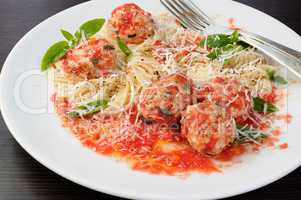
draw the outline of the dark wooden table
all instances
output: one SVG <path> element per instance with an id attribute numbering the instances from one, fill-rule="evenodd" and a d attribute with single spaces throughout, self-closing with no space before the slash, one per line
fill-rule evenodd
<path id="1" fill-rule="evenodd" d="M 111 199 L 115 198 L 83 187 L 66 180 L 47 169 L 32 158 L 17 144 L 10 134 L 0 114 L 0 200 L 56 200 Z M 4 61 L 10 50 L 13 46 L 23 35 L 37 24 L 46 18 L 62 10 L 79 3 L 84 2 L 84 0 L 0 0 L 0 67 Z M 301 168 L 278 181 L 265 187 L 252 192 L 231 198 L 232 199 L 250 199 L 297 200 L 301 199 Z M 300 0 L 240 0 L 238 1 L 252 6 L 269 14 L 283 22 L 300 34 L 301 34 L 301 4 Z"/>

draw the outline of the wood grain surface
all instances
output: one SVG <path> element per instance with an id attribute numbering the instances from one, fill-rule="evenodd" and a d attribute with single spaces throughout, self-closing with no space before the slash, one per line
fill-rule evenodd
<path id="1" fill-rule="evenodd" d="M 47 169 L 36 161 L 21 148 L 11 136 L 0 114 L 0 200 L 82 200 L 105 199 L 118 199 L 118 198 L 90 190 L 64 179 Z M 27 32 L 41 21 L 60 11 L 84 1 L 82 0 L 0 0 L 0 66 L 1 66 L 9 52 L 17 41 Z M 284 178 L 258 190 L 230 198 L 233 199 L 283 200 L 297 200 L 301 199 L 301 170 L 300 168 L 295 171 Z M 300 0 L 237 0 L 267 13 L 283 22 L 300 34 L 301 34 L 301 4 Z"/>

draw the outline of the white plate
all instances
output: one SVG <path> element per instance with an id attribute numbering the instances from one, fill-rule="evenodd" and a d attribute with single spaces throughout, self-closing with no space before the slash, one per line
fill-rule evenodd
<path id="1" fill-rule="evenodd" d="M 289 148 L 285 150 L 267 150 L 255 155 L 244 156 L 242 162 L 226 169 L 221 173 L 208 175 L 200 174 L 194 174 L 185 179 L 169 176 L 151 175 L 130 170 L 126 164 L 118 162 L 111 158 L 100 156 L 87 149 L 83 148 L 80 143 L 65 130 L 61 126 L 55 115 L 48 108 L 46 75 L 39 73 L 39 62 L 45 50 L 54 42 L 62 39 L 59 30 L 62 28 L 73 31 L 83 22 L 89 19 L 97 17 L 108 17 L 112 9 L 127 1 L 123 0 L 106 1 L 102 0 L 84 3 L 66 10 L 46 20 L 33 29 L 20 40 L 11 52 L 4 65 L 1 75 L 0 98 L 2 114 L 11 133 L 23 148 L 37 160 L 50 169 L 70 180 L 95 190 L 123 197 L 154 200 L 159 199 L 212 199 L 226 197 L 250 191 L 270 183 L 282 177 L 298 167 L 301 163 L 301 135 L 299 131 L 301 127 L 301 110 L 299 106 L 301 87 L 297 86 L 290 88 L 290 92 L 288 108 L 293 117 L 293 121 L 289 126 L 283 141 L 289 142 Z M 197 2 L 209 15 L 217 18 L 220 22 L 225 23 L 227 18 L 232 17 L 236 19 L 242 27 L 250 31 L 258 33 L 301 51 L 301 40 L 299 36 L 286 26 L 274 19 L 254 9 L 235 2 L 223 0 L 218 1 L 202 0 Z M 149 11 L 157 13 L 165 10 L 158 1 L 131 0 Z"/>

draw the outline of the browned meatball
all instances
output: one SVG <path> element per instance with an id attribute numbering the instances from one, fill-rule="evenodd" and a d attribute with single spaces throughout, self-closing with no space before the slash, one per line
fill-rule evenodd
<path id="1" fill-rule="evenodd" d="M 109 25 L 113 30 L 114 37 L 118 37 L 122 40 L 128 44 L 140 44 L 146 39 L 154 34 L 154 23 L 151 17 L 150 13 L 148 13 L 135 4 L 131 3 L 127 3 L 113 10 L 112 15 L 109 21 Z"/>
<path id="2" fill-rule="evenodd" d="M 97 78 L 101 76 L 107 70 L 114 69 L 117 64 L 117 58 L 116 53 L 112 44 L 110 44 L 107 40 L 103 39 L 97 39 L 91 38 L 86 42 L 68 51 L 66 55 L 62 60 L 62 68 L 65 73 L 75 75 L 82 78 L 86 79 Z"/>
<path id="3" fill-rule="evenodd" d="M 216 155 L 222 152 L 228 145 L 234 141 L 236 133 L 235 128 L 234 120 L 233 119 L 226 110 L 226 109 L 208 101 L 203 102 L 195 105 L 188 106 L 185 112 L 181 121 L 181 134 L 186 137 L 191 146 L 197 151 L 204 154 Z"/>
<path id="4" fill-rule="evenodd" d="M 191 104 L 192 98 L 191 100 L 192 88 L 191 82 L 187 79 L 185 75 L 181 74 L 174 74 L 166 77 L 153 84 L 149 87 L 145 88 L 142 92 L 139 98 L 139 106 L 141 115 L 146 119 L 151 121 L 160 122 L 174 122 L 180 119 L 181 113 L 187 106 Z"/>
<path id="5" fill-rule="evenodd" d="M 201 90 L 198 93 L 198 98 L 201 100 L 205 100 L 212 101 L 216 104 L 221 106 L 225 108 L 228 113 L 233 117 L 236 118 L 238 117 L 243 118 L 247 117 L 249 112 L 252 108 L 252 100 L 249 89 L 241 85 L 238 80 L 233 79 L 229 78 L 225 78 L 217 77 L 212 80 L 208 83 L 202 86 Z"/>

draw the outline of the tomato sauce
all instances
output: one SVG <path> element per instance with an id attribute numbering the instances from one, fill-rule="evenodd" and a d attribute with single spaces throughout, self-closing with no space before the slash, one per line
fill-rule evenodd
<path id="1" fill-rule="evenodd" d="M 249 151 L 245 145 L 234 145 L 226 149 L 221 153 L 214 157 L 201 154 L 194 150 L 183 137 L 178 129 L 170 129 L 167 127 L 162 127 L 156 124 L 146 124 L 139 119 L 137 123 L 137 109 L 134 105 L 126 114 L 122 114 L 116 117 L 106 117 L 99 113 L 92 116 L 81 118 L 70 118 L 67 113 L 71 106 L 65 98 L 58 98 L 54 95 L 52 98 L 55 104 L 57 112 L 62 120 L 64 127 L 69 128 L 72 132 L 80 141 L 84 146 L 100 154 L 108 156 L 113 156 L 119 159 L 126 161 L 130 166 L 134 170 L 156 174 L 174 175 L 187 174 L 194 172 L 210 173 L 221 172 L 220 162 L 230 162 Z M 278 141 L 277 137 L 273 135 L 269 137 L 264 141 L 263 145 L 268 146 L 274 146 Z M 261 149 L 259 145 L 253 144 L 255 152 Z M 278 147 L 283 150 L 289 146 L 285 143 Z M 281 134 L 276 129 L 274 135 Z M 118 133 L 113 131 L 118 129 Z M 116 138 L 115 134 L 119 135 Z"/>
<path id="2" fill-rule="evenodd" d="M 281 132 L 281 130 L 279 129 L 274 129 L 276 130 L 272 130 L 271 132 L 273 136 L 280 136 Z"/>
<path id="3" fill-rule="evenodd" d="M 280 145 L 279 144 L 280 149 L 287 149 L 288 147 L 288 143 L 284 143 Z"/>
<path id="4" fill-rule="evenodd" d="M 230 161 L 239 156 L 240 156 L 246 152 L 246 150 L 245 146 L 241 144 L 242 145 L 235 145 L 229 148 L 228 148 L 225 150 L 220 154 L 216 156 L 216 159 L 220 161 Z"/>
<path id="5" fill-rule="evenodd" d="M 190 147 L 185 139 L 180 135 L 179 130 L 165 129 L 157 125 L 148 125 L 139 121 L 136 126 L 133 122 L 136 114 L 134 107 L 131 113 L 130 120 L 124 116 L 112 120 L 104 119 L 102 121 L 92 116 L 83 118 L 71 118 L 66 114 L 70 106 L 66 99 L 54 99 L 57 111 L 65 127 L 71 129 L 73 133 L 81 142 L 84 146 L 97 152 L 103 155 L 112 156 L 124 160 L 135 170 L 142 171 L 154 174 L 162 174 L 171 175 L 195 172 L 210 173 L 222 171 L 217 165 L 216 161 L 229 161 L 243 154 L 244 150 L 242 146 L 235 146 L 228 149 L 219 156 L 215 158 L 200 154 Z M 104 137 L 106 131 L 110 129 L 96 127 L 101 123 L 105 126 L 106 122 L 112 130 L 116 128 L 121 130 L 121 122 L 127 120 L 133 127 L 129 130 L 124 131 L 134 131 L 136 136 L 131 138 L 132 133 L 125 133 L 126 137 L 122 137 L 119 139 L 114 138 L 109 134 Z M 176 146 L 175 149 L 169 147 Z"/>
<path id="6" fill-rule="evenodd" d="M 263 146 L 264 145 L 268 147 L 275 147 L 276 143 L 279 142 L 279 138 L 272 135 L 268 136 L 263 142 Z"/>

